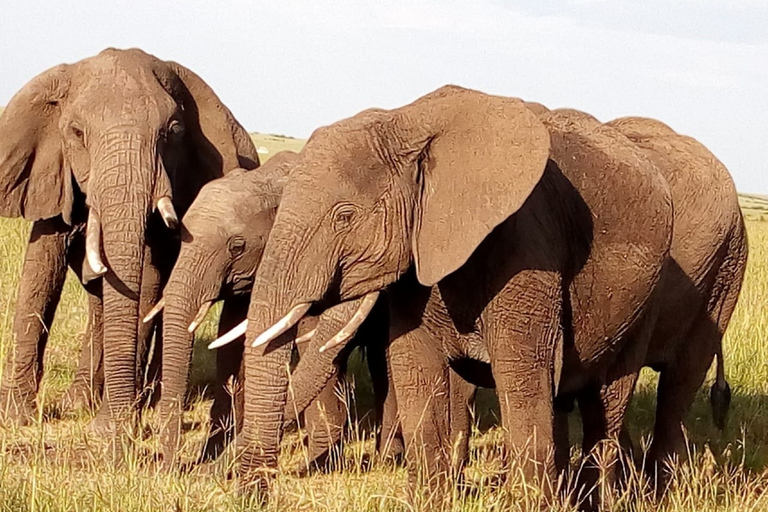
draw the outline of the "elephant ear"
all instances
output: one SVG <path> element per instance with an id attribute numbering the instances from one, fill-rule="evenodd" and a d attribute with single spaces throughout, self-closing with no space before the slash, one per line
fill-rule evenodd
<path id="1" fill-rule="evenodd" d="M 421 186 L 420 213 L 415 219 L 413 249 L 418 279 L 423 285 L 432 286 L 464 264 L 477 247 L 490 232 L 522 206 L 542 176 L 549 154 L 550 147 L 549 132 L 521 100 L 489 95 L 448 85 L 402 109 L 406 122 L 415 124 L 424 141 L 420 156 L 418 177 Z"/>
<path id="2" fill-rule="evenodd" d="M 61 213 L 66 221 L 70 223 L 73 198 L 71 176 L 63 164 L 62 144 L 59 132 L 60 104 L 66 97 L 69 89 L 70 65 L 59 65 L 35 77 L 14 96 L 0 117 L 0 217 L 23 217 L 31 221 L 54 217 Z"/>
<path id="3" fill-rule="evenodd" d="M 194 153 L 193 161 L 201 165 L 208 179 L 214 179 L 223 175 L 236 168 L 253 169 L 259 166 L 259 159 L 256 148 L 247 132 L 209 86 L 195 73 L 178 63 L 170 61 L 166 63 L 183 84 L 183 91 L 174 91 L 181 96 L 180 101 L 184 111 L 184 121 Z"/>

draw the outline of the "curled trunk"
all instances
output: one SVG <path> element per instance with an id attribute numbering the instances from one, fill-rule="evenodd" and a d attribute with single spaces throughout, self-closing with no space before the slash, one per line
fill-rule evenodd
<path id="1" fill-rule="evenodd" d="M 290 388 L 291 394 L 290 399 L 286 406 L 285 415 L 285 422 L 296 421 L 301 413 L 317 398 L 333 377 L 337 374 L 339 369 L 335 362 L 337 357 L 345 348 L 347 344 L 341 344 L 320 353 L 320 348 L 335 334 L 344 326 L 344 320 L 336 318 L 328 318 L 327 313 L 322 318 L 313 337 L 304 351 L 303 355 L 291 376 Z"/>

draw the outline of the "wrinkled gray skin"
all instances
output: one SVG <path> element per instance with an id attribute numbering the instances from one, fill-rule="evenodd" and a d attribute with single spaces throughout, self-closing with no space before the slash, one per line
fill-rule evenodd
<path id="1" fill-rule="evenodd" d="M 562 421 L 555 421 L 555 392 L 575 393 L 590 386 L 606 384 L 607 370 L 620 354 L 648 341 L 630 332 L 634 321 L 643 315 L 668 253 L 672 230 L 672 210 L 668 187 L 649 160 L 626 138 L 581 112 L 556 110 L 540 120 L 520 101 L 447 86 L 397 110 L 369 110 L 315 132 L 301 153 L 302 162 L 290 174 L 256 278 L 249 308 L 248 342 L 293 310 L 302 312 L 308 303 L 320 309 L 338 305 L 350 315 L 376 292 L 385 289 L 392 306 L 389 357 L 409 458 L 424 456 L 423 464 L 408 464 L 412 483 L 422 470 L 435 486 L 449 470 L 448 364 L 466 359 L 479 342 L 487 348 L 500 403 L 508 453 L 518 456 L 525 472 L 552 480 L 555 468 L 555 439 L 561 436 Z M 242 485 L 247 489 L 268 484 L 263 468 L 275 468 L 288 384 L 283 369 L 290 356 L 292 329 L 263 346 L 245 349 L 245 410 L 243 432 Z"/>
<path id="2" fill-rule="evenodd" d="M 656 313 L 643 320 L 642 328 L 650 330 L 651 343 L 641 363 L 660 372 L 654 435 L 649 454 L 651 471 L 658 472 L 657 465 L 673 454 L 685 456 L 683 420 L 714 359 L 718 359 L 716 378 L 710 393 L 715 423 L 720 429 L 724 428 L 731 392 L 725 377 L 722 349 L 722 338 L 737 302 L 745 271 L 748 251 L 745 228 L 734 184 L 725 166 L 697 140 L 678 134 L 661 122 L 651 119 L 631 117 L 618 119 L 607 123 L 633 141 L 655 164 L 669 185 L 674 206 L 674 231 L 669 259 L 652 299 Z M 639 361 L 622 361 L 618 368 L 627 375 L 623 387 L 633 386 L 640 367 L 632 368 Z M 597 406 L 593 401 L 578 399 L 585 421 L 593 416 L 591 412 Z M 600 436 L 601 425 L 587 425 L 593 436 Z M 606 401 L 614 406 L 615 397 Z M 628 442 L 630 437 L 625 433 L 622 438 Z"/>
<path id="3" fill-rule="evenodd" d="M 259 158 L 247 133 L 201 78 L 177 63 L 162 61 L 137 49 L 125 50 L 108 49 L 93 57 L 50 69 L 33 79 L 14 96 L 0 118 L 0 215 L 35 221 L 27 250 L 14 321 L 15 348 L 7 364 L 3 386 L 3 413 L 25 423 L 34 411 L 34 400 L 41 375 L 43 351 L 60 293 L 67 262 L 82 261 L 82 253 L 73 255 L 89 209 L 99 217 L 88 228 L 97 235 L 97 245 L 107 272 L 100 280 L 92 271 L 83 279 L 99 281 L 90 292 L 91 319 L 103 318 L 103 366 L 106 395 L 93 427 L 102 430 L 122 423 L 136 408 L 138 371 L 153 326 L 140 327 L 140 319 L 156 300 L 178 252 L 178 238 L 163 223 L 154 209 L 161 198 L 169 198 L 179 218 L 205 183 L 236 167 L 257 168 Z M 102 340 L 94 340 L 94 350 L 83 353 L 86 361 L 97 352 Z M 102 335 L 98 320 L 91 330 Z"/>
<path id="4" fill-rule="evenodd" d="M 255 173 L 237 170 L 204 186 L 182 221 L 182 243 L 180 253 L 164 292 L 165 306 L 163 314 L 163 380 L 160 413 L 163 459 L 169 462 L 176 459 L 181 438 L 181 422 L 185 396 L 187 390 L 194 334 L 187 329 L 202 306 L 206 308 L 215 301 L 225 300 L 219 332 L 226 332 L 246 318 L 252 285 L 288 173 L 298 156 L 294 152 L 284 151 L 274 156 Z M 217 380 L 215 384 L 210 435 L 202 456 L 203 460 L 214 459 L 236 432 L 235 423 L 242 424 L 242 365 L 243 337 L 217 350 Z M 337 370 L 305 414 L 305 428 L 308 434 L 310 464 L 321 468 L 339 439 L 348 414 L 334 392 L 343 372 Z M 385 306 L 383 311 L 372 314 L 357 336 L 355 345 L 371 345 L 367 358 L 377 400 L 377 415 L 381 419 L 388 382 L 384 350 L 387 338 L 388 320 Z M 308 317 L 302 323 L 298 334 L 305 334 L 316 326 L 318 319 Z M 393 413 L 385 422 L 391 430 L 396 424 L 396 406 L 386 408 Z M 307 344 L 299 344 L 300 355 Z"/>
<path id="5" fill-rule="evenodd" d="M 291 374 L 289 399 L 283 416 L 287 424 L 294 422 L 300 413 L 308 409 L 314 400 L 321 398 L 328 388 L 328 384 L 339 371 L 354 343 L 342 345 L 320 353 L 320 349 L 327 340 L 342 328 L 349 318 L 349 304 L 342 304 L 324 312 L 316 326 L 316 333 L 303 349 L 304 356 Z M 477 391 L 477 386 L 473 381 L 490 388 L 494 386 L 492 377 L 483 379 L 472 374 L 474 369 L 482 375 L 490 375 L 489 358 L 484 346 L 471 344 L 469 348 L 473 357 L 454 361 L 454 369 L 445 368 L 448 376 L 446 391 L 450 406 L 446 414 L 449 452 L 453 474 L 459 476 L 461 470 L 468 460 L 472 419 L 471 414 Z M 397 459 L 403 452 L 396 395 L 392 378 L 388 378 L 385 384 L 374 382 L 377 404 L 384 408 L 379 415 L 381 426 L 377 440 L 377 449 L 385 459 Z M 355 336 L 367 341 L 366 348 L 369 353 L 378 354 L 387 364 L 382 370 L 391 375 L 387 346 L 389 332 L 385 333 L 384 345 L 379 346 L 374 345 L 382 339 L 373 333 L 371 327 L 378 325 L 370 320 L 385 312 L 387 327 L 393 320 L 389 313 L 397 308 L 389 302 L 389 296 L 385 293 Z M 472 383 L 459 375 L 466 375 Z M 387 307 L 380 307 L 383 301 Z M 299 332 L 304 327 L 300 323 Z"/>

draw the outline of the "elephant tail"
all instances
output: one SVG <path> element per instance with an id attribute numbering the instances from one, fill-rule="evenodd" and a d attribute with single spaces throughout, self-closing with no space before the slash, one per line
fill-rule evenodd
<path id="1" fill-rule="evenodd" d="M 716 362 L 717 366 L 716 373 L 716 378 L 710 390 L 710 401 L 714 422 L 719 430 L 723 430 L 726 424 L 728 412 L 730 407 L 731 399 L 731 389 L 725 377 L 724 364 L 722 349 L 722 345 L 720 343 L 716 355 Z"/>

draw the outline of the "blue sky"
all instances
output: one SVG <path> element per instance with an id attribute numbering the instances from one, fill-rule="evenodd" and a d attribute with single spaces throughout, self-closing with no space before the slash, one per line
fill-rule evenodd
<path id="1" fill-rule="evenodd" d="M 313 129 L 373 106 L 392 109 L 447 83 L 538 101 L 550 107 L 571 107 L 584 110 L 605 121 L 624 115 L 642 115 L 661 119 L 678 131 L 700 139 L 729 167 L 741 191 L 768 194 L 768 0 L 522 0 L 461 2 L 450 0 L 347 1 L 161 0 L 104 1 L 4 0 L 0 22 L 0 106 L 34 75 L 58 63 L 76 61 L 109 46 L 140 47 L 162 58 L 176 60 L 199 73 L 217 92 L 249 130 L 307 137 Z"/>

